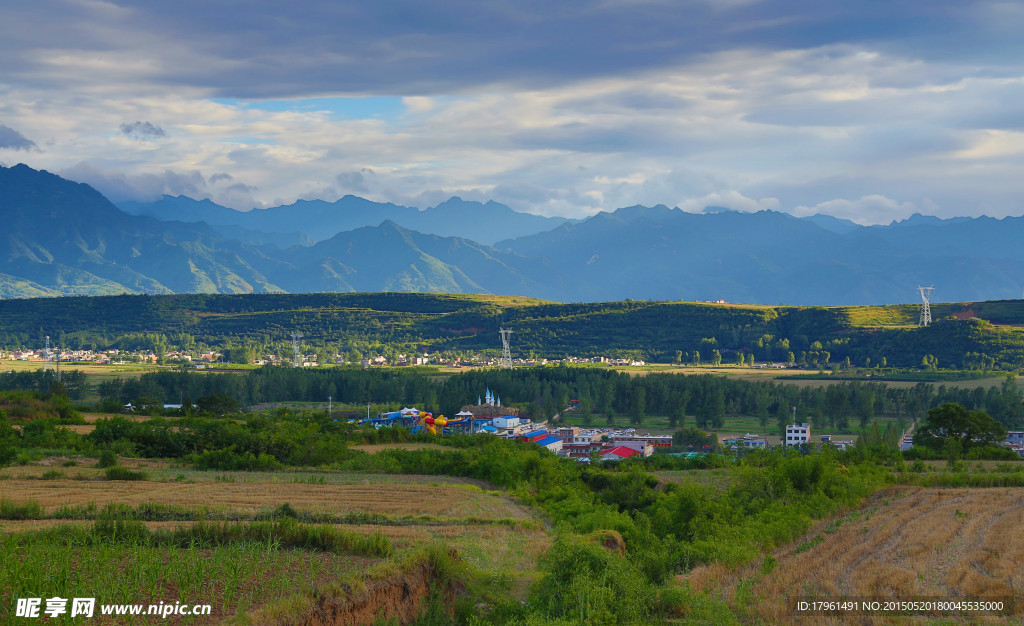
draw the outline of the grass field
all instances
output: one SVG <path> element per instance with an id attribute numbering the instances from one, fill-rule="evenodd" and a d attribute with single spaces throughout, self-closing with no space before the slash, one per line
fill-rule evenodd
<path id="1" fill-rule="evenodd" d="M 1019 541 L 1024 524 L 1024 488 L 942 489 L 914 487 L 891 487 L 874 495 L 860 508 L 818 525 L 797 541 L 773 552 L 770 558 L 731 572 L 721 565 L 702 566 L 679 578 L 695 589 L 704 589 L 728 604 L 738 617 L 779 624 L 794 619 L 794 601 L 799 596 L 836 600 L 846 597 L 866 597 L 904 599 L 923 597 L 959 600 L 999 597 L 1019 599 L 1013 611 L 1017 620 L 1024 616 L 1024 604 L 1018 602 L 1024 592 L 1024 545 Z M 858 623 L 892 623 L 865 618 Z"/>
<path id="2" fill-rule="evenodd" d="M 288 603 L 342 580 L 357 580 L 367 569 L 392 560 L 365 554 L 281 544 L 275 538 L 208 541 L 209 528 L 234 535 L 283 515 L 293 515 L 297 529 L 326 528 L 318 531 L 365 538 L 369 546 L 383 545 L 398 558 L 433 543 L 455 549 L 465 564 L 504 580 L 511 593 L 524 599 L 528 585 L 539 577 L 539 559 L 553 541 L 535 512 L 479 480 L 437 476 L 397 475 L 326 471 L 210 472 L 178 467 L 161 460 L 120 459 L 122 464 L 147 474 L 147 481 L 108 481 L 93 459 L 81 457 L 51 457 L 28 465 L 3 468 L 0 481 L 0 596 L 97 597 L 99 602 L 147 603 L 170 602 L 211 603 L 212 615 L 195 623 L 219 623 L 225 619 L 237 620 L 262 607 Z M 108 506 L 143 529 L 112 537 L 97 535 Z M 168 536 L 200 537 L 186 542 L 166 543 Z M 0 607 L 0 624 L 10 619 L 10 607 Z"/>

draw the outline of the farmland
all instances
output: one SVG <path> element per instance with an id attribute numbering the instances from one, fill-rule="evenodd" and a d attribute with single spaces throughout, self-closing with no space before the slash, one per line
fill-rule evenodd
<path id="1" fill-rule="evenodd" d="M 838 598 L 842 597 L 883 598 L 976 598 L 1019 599 L 1024 591 L 1024 571 L 1018 566 L 1024 558 L 1024 549 L 1019 540 L 1024 523 L 1024 489 L 939 489 L 915 487 L 892 487 L 876 493 L 859 508 L 818 524 L 796 541 L 770 553 L 771 565 L 766 567 L 763 560 L 732 572 L 719 565 L 703 566 L 680 578 L 695 588 L 705 589 L 729 605 L 737 615 L 777 622 L 793 618 L 796 597 Z M 1024 615 L 1024 605 L 1018 601 L 1012 613 L 1019 618 Z"/>
<path id="2" fill-rule="evenodd" d="M 0 575 L 0 591 L 6 597 L 31 594 L 39 589 L 64 597 L 90 595 L 109 601 L 152 603 L 182 601 L 212 604 L 212 622 L 233 616 L 258 622 L 270 615 L 294 615 L 301 599 L 340 581 L 359 581 L 376 567 L 385 571 L 424 548 L 441 542 L 456 549 L 465 563 L 481 570 L 502 573 L 522 589 L 537 575 L 538 559 L 551 540 L 534 512 L 478 480 L 454 477 L 326 472 L 200 472 L 159 461 L 125 460 L 130 469 L 146 473 L 146 481 L 107 481 L 87 458 L 46 458 L 37 463 L 7 469 L 0 474 L 0 559 L 21 564 Z M 356 541 L 354 550 L 287 548 L 281 546 L 281 537 L 261 527 L 262 541 L 218 540 L 219 534 L 237 534 L 281 519 L 300 528 L 325 528 L 341 537 L 362 537 L 372 542 L 366 547 Z M 124 520 L 123 541 L 98 538 L 99 527 L 112 515 Z M 56 466 L 75 474 L 70 479 L 47 477 Z M 58 578 L 46 573 L 53 567 L 62 572 Z M 191 539 L 169 541 L 171 534 Z M 0 607 L 2 619 L 8 607 Z"/>
<path id="3" fill-rule="evenodd" d="M 675 620 L 721 623 L 780 619 L 770 583 L 801 586 L 816 579 L 798 579 L 803 556 L 835 543 L 852 561 L 831 553 L 820 558 L 839 565 L 833 587 L 809 588 L 808 593 L 862 594 L 871 571 L 911 570 L 910 578 L 941 562 L 951 542 L 941 537 L 864 570 L 865 551 L 854 542 L 877 533 L 886 546 L 905 543 L 902 525 L 926 533 L 927 510 L 979 541 L 954 554 L 981 558 L 993 543 L 988 520 L 1004 535 L 1024 527 L 1010 512 L 1021 503 L 998 495 L 1024 489 L 1024 463 L 1003 447 L 940 448 L 901 454 L 896 445 L 906 426 L 936 404 L 961 400 L 1019 423 L 1020 392 L 1012 379 L 978 390 L 916 385 L 894 389 L 855 381 L 821 387 L 802 387 L 711 376 L 652 373 L 636 377 L 593 366 L 475 371 L 433 379 L 414 371 L 270 367 L 241 374 L 150 373 L 103 389 L 131 398 L 164 393 L 199 398 L 192 411 L 165 410 L 155 401 L 149 415 L 110 415 L 123 400 L 116 394 L 82 414 L 58 392 L 3 391 L 0 447 L 0 557 L 19 564 L 0 581 L 0 595 L 95 593 L 106 602 L 207 602 L 215 609 L 208 622 L 289 623 L 319 615 L 358 614 L 370 623 L 382 605 L 406 611 L 392 614 L 403 624 L 418 612 L 445 616 L 437 622 L 515 624 L 535 622 L 647 624 Z M 562 420 L 617 419 L 668 431 L 700 420 L 722 432 L 754 432 L 791 418 L 793 406 L 815 424 L 815 433 L 844 430 L 859 441 L 852 449 L 779 450 L 690 458 L 660 454 L 614 462 L 575 463 L 530 442 L 453 432 L 443 438 L 401 428 L 371 428 L 327 411 L 313 400 L 324 395 L 426 405 L 474 401 L 483 387 L 541 413 L 561 407 Z M 1001 581 L 1016 594 L 1020 581 L 1002 574 L 999 559 L 979 564 L 986 578 L 974 580 L 969 571 L 897 591 L 976 598 L 978 586 Z M 299 399 L 300 404 L 243 412 L 224 392 Z M 702 431 L 676 430 L 680 441 L 708 441 Z M 969 498 L 989 493 L 991 512 Z M 53 575 L 46 563 L 59 563 L 63 574 Z M 565 411 L 573 395 L 582 406 Z M 859 415 L 864 431 L 848 421 Z"/>

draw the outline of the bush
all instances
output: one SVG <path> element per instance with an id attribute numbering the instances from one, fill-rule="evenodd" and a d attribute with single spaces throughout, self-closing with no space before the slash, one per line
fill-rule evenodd
<path id="1" fill-rule="evenodd" d="M 66 478 L 66 473 L 60 470 L 52 469 L 45 472 L 41 475 L 41 480 L 61 480 Z"/>
<path id="2" fill-rule="evenodd" d="M 1021 458 L 1017 453 L 1007 448 L 999 446 L 985 446 L 970 449 L 963 457 L 968 460 L 990 460 L 1013 461 L 1019 461 Z"/>
<path id="3" fill-rule="evenodd" d="M 533 608 L 554 619 L 565 619 L 572 623 L 603 624 L 621 624 L 646 623 L 655 599 L 654 589 L 632 562 L 588 541 L 572 537 L 560 537 L 544 558 L 545 575 L 535 584 L 531 598 Z"/>
<path id="4" fill-rule="evenodd" d="M 11 520 L 23 520 L 40 519 L 43 514 L 43 510 L 40 504 L 35 501 L 30 501 L 18 504 L 3 497 L 0 501 L 0 519 Z"/>
<path id="5" fill-rule="evenodd" d="M 109 468 L 117 465 L 118 459 L 117 455 L 112 449 L 106 448 L 100 454 L 98 460 L 97 467 L 102 468 Z"/>
<path id="6" fill-rule="evenodd" d="M 271 471 L 283 468 L 282 464 L 272 455 L 262 453 L 257 456 L 249 452 L 237 453 L 233 447 L 216 450 L 208 450 L 200 454 L 191 455 L 190 460 L 197 468 L 202 469 L 248 471 Z"/>
<path id="7" fill-rule="evenodd" d="M 127 467 L 115 465 L 106 469 L 105 474 L 107 480 L 141 481 L 148 480 L 148 475 L 144 472 L 131 470 Z"/>
<path id="8" fill-rule="evenodd" d="M 195 543 L 205 546 L 227 545 L 235 543 L 256 541 L 286 547 L 337 553 L 344 553 L 387 558 L 395 552 L 389 539 L 379 531 L 367 536 L 339 529 L 332 526 L 300 524 L 291 518 L 282 518 L 272 522 L 228 523 L 214 524 L 203 522 L 177 528 L 170 535 L 158 534 L 156 538 L 160 543 L 167 542 L 185 546 Z"/>
<path id="9" fill-rule="evenodd" d="M 94 536 L 114 542 L 133 542 L 144 543 L 149 541 L 151 537 L 150 532 L 144 523 L 125 515 L 112 505 L 108 505 L 94 523 L 92 531 Z"/>

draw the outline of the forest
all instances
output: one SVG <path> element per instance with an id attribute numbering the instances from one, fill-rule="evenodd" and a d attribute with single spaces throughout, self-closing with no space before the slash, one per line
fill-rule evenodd
<path id="1" fill-rule="evenodd" d="M 452 416 L 463 406 L 475 404 L 486 388 L 497 393 L 506 405 L 519 407 L 524 415 L 543 420 L 563 411 L 572 402 L 586 423 L 642 425 L 647 415 L 667 416 L 671 426 L 720 427 L 725 416 L 758 416 L 763 427 L 780 427 L 792 420 L 794 408 L 799 419 L 841 430 L 867 427 L 875 415 L 910 421 L 922 417 L 929 407 L 953 401 L 973 410 L 984 410 L 1010 430 L 1024 427 L 1024 399 L 1011 374 L 998 386 L 968 388 L 920 383 L 908 388 L 873 382 L 849 381 L 814 387 L 742 380 L 724 376 L 661 374 L 634 376 L 602 368 L 563 366 L 476 371 L 444 376 L 417 368 L 368 369 L 354 368 L 294 368 L 267 366 L 242 374 L 201 374 L 185 371 L 155 371 L 133 379 L 110 379 L 98 384 L 99 396 L 116 408 L 130 402 L 138 406 L 198 399 L 220 393 L 245 406 L 278 402 L 333 402 L 361 406 L 369 403 L 378 407 L 414 406 Z"/>

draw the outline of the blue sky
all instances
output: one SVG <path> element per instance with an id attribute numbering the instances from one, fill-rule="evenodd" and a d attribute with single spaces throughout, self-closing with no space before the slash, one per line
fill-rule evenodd
<path id="1" fill-rule="evenodd" d="M 1024 193 L 1024 3 L 980 0 L 976 2 L 669 0 L 379 2 L 249 0 L 244 3 L 78 0 L 38 0 L 0 9 L 0 164 L 25 163 L 92 184 L 115 200 L 151 200 L 163 193 L 191 195 L 241 209 L 288 203 L 300 198 L 335 199 L 347 193 L 425 208 L 452 196 L 503 202 L 520 211 L 576 217 L 635 204 L 665 204 L 695 211 L 712 204 L 743 210 L 774 209 L 801 215 L 822 212 L 866 223 L 885 223 L 919 212 L 941 215 L 1021 215 Z"/>

